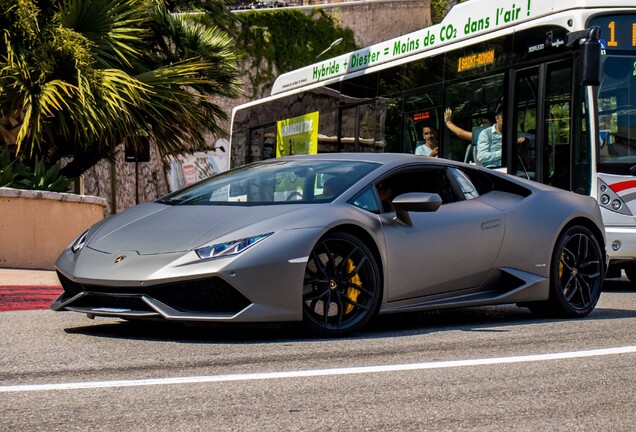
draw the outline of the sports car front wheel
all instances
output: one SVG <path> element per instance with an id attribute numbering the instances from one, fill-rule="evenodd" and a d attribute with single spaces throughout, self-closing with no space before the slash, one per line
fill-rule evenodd
<path id="1" fill-rule="evenodd" d="M 590 313 L 596 305 L 600 296 L 604 273 L 604 262 L 601 249 L 595 237 L 590 230 L 582 226 L 574 226 L 569 228 L 559 237 L 552 258 L 550 274 L 550 296 L 548 301 L 530 304 L 531 311 L 540 315 L 546 315 L 566 317 L 583 317 Z"/>
<path id="2" fill-rule="evenodd" d="M 381 286 L 378 266 L 374 256 L 365 244 L 354 236 L 344 233 L 332 233 L 321 239 L 314 248 L 310 256 L 306 267 L 303 290 L 303 318 L 306 325 L 314 332 L 324 336 L 344 336 L 359 329 L 372 317 L 376 310 L 381 294 Z"/>

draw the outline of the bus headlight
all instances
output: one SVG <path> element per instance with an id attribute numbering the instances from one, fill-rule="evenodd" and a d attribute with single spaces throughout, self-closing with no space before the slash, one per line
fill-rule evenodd
<path id="1" fill-rule="evenodd" d="M 628 216 L 633 216 L 632 213 L 621 197 L 606 183 L 602 179 L 598 178 L 598 202 L 601 207 L 607 210 Z"/>

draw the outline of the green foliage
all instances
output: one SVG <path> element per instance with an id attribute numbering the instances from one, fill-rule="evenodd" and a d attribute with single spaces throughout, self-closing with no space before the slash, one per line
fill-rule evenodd
<path id="1" fill-rule="evenodd" d="M 17 187 L 20 188 L 35 190 L 41 190 L 59 192 L 67 192 L 72 182 L 60 173 L 59 165 L 56 164 L 48 168 L 45 165 L 43 159 L 36 159 L 34 168 L 32 172 L 29 170 L 29 175 L 24 179 L 17 183 Z"/>
<path id="2" fill-rule="evenodd" d="M 20 179 L 23 175 L 25 170 L 24 166 L 20 164 L 15 164 L 15 161 L 11 161 L 9 149 L 5 148 L 0 155 L 0 187 L 13 187 L 11 186 L 16 178 Z"/>
<path id="3" fill-rule="evenodd" d="M 317 56 L 336 40 L 342 38 L 342 42 L 331 49 L 320 59 L 324 60 L 356 49 L 354 34 L 351 29 L 341 27 L 338 23 L 336 15 L 325 13 L 321 8 L 316 8 L 307 16 L 303 11 L 295 9 L 278 9 L 251 11 L 236 14 L 241 26 L 237 35 L 238 46 L 250 59 L 250 70 L 246 71 L 255 91 L 250 97 L 260 97 L 272 85 L 276 75 L 317 62 Z"/>
<path id="4" fill-rule="evenodd" d="M 432 23 L 436 24 L 441 22 L 453 6 L 459 3 L 462 3 L 469 0 L 430 0 L 431 17 Z"/>
<path id="5" fill-rule="evenodd" d="M 74 178 L 103 158 L 113 155 L 118 145 L 125 141 L 133 143 L 141 136 L 153 138 L 163 156 L 205 149 L 208 133 L 223 135 L 224 130 L 218 125 L 228 117 L 211 96 L 236 97 L 240 92 L 237 61 L 233 39 L 210 20 L 205 24 L 191 14 L 173 14 L 169 8 L 181 3 L 161 0 L 70 0 L 62 2 L 48 0 L 0 0 L 0 126 L 20 124 L 15 135 L 2 131 L 0 144 L 13 147 L 33 161 L 36 157 L 51 167 L 63 157 L 73 156 L 73 161 L 64 167 L 65 174 Z M 222 2 L 208 0 L 200 2 L 207 9 L 222 8 Z"/>
<path id="6" fill-rule="evenodd" d="M 72 181 L 60 173 L 59 166 L 56 164 L 49 168 L 46 167 L 42 159 L 35 158 L 33 169 L 26 165 L 22 157 L 18 157 L 12 160 L 8 148 L 5 148 L 0 155 L 0 187 L 9 187 L 18 189 L 41 190 L 45 191 L 64 192 L 68 191 Z"/>

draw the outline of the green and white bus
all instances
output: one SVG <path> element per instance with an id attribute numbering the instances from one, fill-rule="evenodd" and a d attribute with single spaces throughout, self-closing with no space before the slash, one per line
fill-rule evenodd
<path id="1" fill-rule="evenodd" d="M 485 119 L 491 120 L 498 110 L 504 113 L 502 161 L 498 170 L 597 198 L 605 220 L 612 273 L 624 268 L 630 280 L 636 281 L 636 88 L 636 0 L 577 0 L 472 0 L 453 7 L 442 23 L 280 75 L 274 83 L 271 96 L 236 107 L 232 112 L 230 166 L 289 154 L 322 152 L 414 152 L 421 140 L 424 126 L 438 132 L 439 157 L 475 163 L 475 138 Z M 459 135 L 448 128 L 453 125 L 466 132 Z M 520 136 L 525 144 L 516 144 Z M 452 124 L 446 123 L 452 113 Z"/>

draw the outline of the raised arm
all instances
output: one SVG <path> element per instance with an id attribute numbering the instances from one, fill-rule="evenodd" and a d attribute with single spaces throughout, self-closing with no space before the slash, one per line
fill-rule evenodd
<path id="1" fill-rule="evenodd" d="M 467 131 L 459 127 L 452 122 L 452 116 L 453 114 L 451 108 L 446 108 L 444 115 L 444 121 L 447 128 L 453 133 L 460 138 L 465 140 L 472 141 L 472 132 Z"/>

